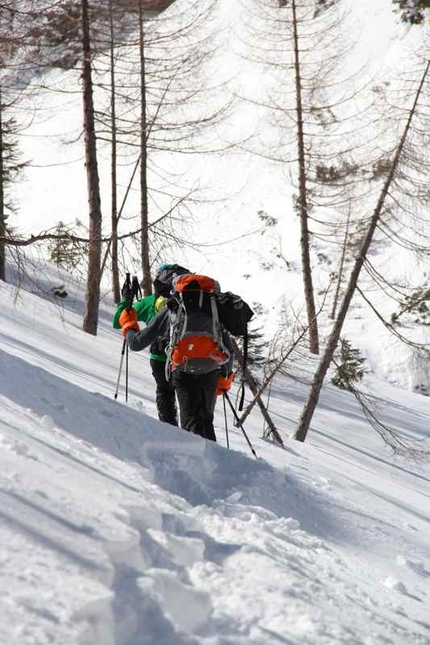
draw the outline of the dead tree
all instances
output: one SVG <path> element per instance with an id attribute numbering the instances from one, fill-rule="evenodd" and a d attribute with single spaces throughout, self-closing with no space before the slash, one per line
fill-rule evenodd
<path id="1" fill-rule="evenodd" d="M 95 335 L 97 334 L 100 293 L 100 278 L 102 243 L 102 218 L 100 192 L 95 125 L 91 57 L 91 47 L 89 13 L 89 5 L 88 0 L 82 0 L 81 8 L 82 14 L 82 43 L 83 63 L 82 72 L 85 154 L 89 211 L 89 234 L 88 267 L 83 328 L 85 332 Z"/>
<path id="2" fill-rule="evenodd" d="M 304 289 L 307 314 L 309 325 L 309 348 L 311 353 L 319 354 L 319 341 L 318 326 L 316 314 L 314 293 L 310 255 L 310 236 L 308 222 L 308 198 L 304 130 L 302 98 L 301 61 L 299 47 L 298 25 L 296 7 L 296 0 L 292 0 L 293 29 L 294 49 L 294 64 L 296 95 L 296 112 L 299 182 L 299 197 L 298 202 L 301 230 L 301 236 L 300 240 Z"/>
<path id="3" fill-rule="evenodd" d="M 384 183 L 377 203 L 370 221 L 368 229 L 353 267 L 340 308 L 325 350 L 315 374 L 308 399 L 301 414 L 294 438 L 299 441 L 304 442 L 308 432 L 312 418 L 318 403 L 320 393 L 325 377 L 333 358 L 350 305 L 357 287 L 359 276 L 373 239 L 375 231 L 383 215 L 383 210 L 387 195 L 393 182 L 405 145 L 411 125 L 429 70 L 430 62 L 427 63 L 417 91 L 402 135 L 394 156 L 389 173 Z"/>
<path id="4" fill-rule="evenodd" d="M 269 72 L 265 78 L 265 93 L 259 92 L 258 98 L 249 93 L 243 98 L 257 107 L 259 119 L 263 112 L 268 134 L 260 143 L 257 134 L 248 146 L 252 152 L 288 169 L 297 192 L 293 197 L 294 212 L 298 215 L 300 230 L 300 247 L 303 289 L 309 333 L 309 348 L 311 353 L 318 355 L 320 344 L 313 273 L 318 230 L 325 224 L 324 218 L 339 210 L 346 201 L 345 195 L 348 172 L 356 168 L 351 164 L 345 164 L 334 181 L 330 172 L 336 163 L 356 150 L 355 121 L 360 119 L 357 108 L 357 95 L 362 89 L 363 83 L 357 81 L 358 71 L 355 67 L 345 75 L 345 62 L 355 44 L 350 38 L 346 48 L 343 34 L 346 24 L 344 13 L 337 8 L 337 3 L 320 3 L 316 0 L 292 0 L 276 3 L 271 0 L 253 0 L 243 18 L 249 45 L 243 54 L 244 59 L 256 64 Z M 317 209 L 325 209 L 320 216 Z M 330 242 L 334 233 L 330 230 Z M 268 145 L 267 140 L 274 142 Z"/>
<path id="5" fill-rule="evenodd" d="M 142 287 L 144 295 L 148 295 L 152 293 L 152 284 L 150 267 L 148 225 L 149 221 L 148 216 L 148 145 L 147 138 L 148 134 L 147 125 L 147 106 L 146 65 L 144 24 L 142 2 L 139 2 L 139 52 L 140 74 L 140 133 L 141 139 L 140 162 L 140 204 L 141 238 L 141 256 L 142 278 Z"/>
<path id="6" fill-rule="evenodd" d="M 116 113 L 116 89 L 115 66 L 115 34 L 114 17 L 113 0 L 109 0 L 109 21 L 110 43 L 110 71 L 111 111 L 111 229 L 112 233 L 111 254 L 111 269 L 112 291 L 115 302 L 119 302 L 121 296 L 120 291 L 120 286 L 118 260 L 118 241 L 117 237 L 118 233 L 117 182 L 117 136 Z"/>
<path id="7" fill-rule="evenodd" d="M 117 103 L 117 127 L 119 178 L 128 188 L 117 218 L 140 217 L 140 234 L 133 244 L 133 248 L 122 246 L 124 254 L 132 252 L 133 260 L 138 250 L 140 261 L 138 272 L 143 274 L 142 285 L 146 294 L 151 292 L 150 268 L 161 249 L 179 245 L 178 223 L 191 204 L 196 191 L 195 184 L 185 176 L 179 178 L 179 169 L 187 164 L 191 155 L 206 153 L 207 132 L 222 120 L 230 104 L 221 93 L 216 92 L 217 86 L 210 87 L 205 72 L 215 53 L 217 43 L 210 20 L 217 5 L 213 0 L 192 0 L 186 7 L 178 8 L 159 16 L 146 15 L 146 5 L 137 0 L 129 5 L 134 8 L 127 24 L 135 25 L 135 30 L 122 40 L 117 38 L 117 47 L 121 54 L 117 59 L 116 93 Z M 99 140 L 111 141 L 110 123 L 103 112 L 97 113 Z M 133 204 L 133 180 L 139 181 L 139 206 Z M 100 89 L 104 90 L 103 71 L 106 67 L 103 57 L 99 57 Z M 170 213 L 175 210 L 171 205 L 177 205 L 174 225 L 170 217 L 156 217 L 157 213 Z M 130 166 L 131 178 L 120 175 Z"/>

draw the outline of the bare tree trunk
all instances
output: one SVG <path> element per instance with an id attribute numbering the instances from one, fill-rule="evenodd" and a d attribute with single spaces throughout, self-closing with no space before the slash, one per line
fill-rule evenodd
<path id="1" fill-rule="evenodd" d="M 121 218 L 127 199 L 131 189 L 132 184 L 140 163 L 140 155 L 134 167 L 132 174 L 128 183 L 127 188 L 116 218 L 116 225 Z M 106 248 L 101 265 L 101 276 L 104 271 L 108 257 L 109 257 L 112 241 L 111 235 L 107 241 Z M 117 230 L 116 238 L 118 239 L 118 232 Z M 131 234 L 134 235 L 134 233 Z"/>
<path id="2" fill-rule="evenodd" d="M 245 380 L 254 396 L 262 414 L 269 428 L 267 435 L 268 437 L 271 433 L 274 440 L 278 443 L 283 446 L 283 441 L 270 415 L 259 394 L 259 389 L 258 385 L 249 369 L 246 366 L 244 373 Z M 231 338 L 233 348 L 236 358 L 240 364 L 243 364 L 243 355 L 234 338 Z"/>
<path id="3" fill-rule="evenodd" d="M 88 269 L 83 328 L 85 332 L 97 335 L 100 289 L 102 219 L 95 130 L 93 92 L 91 61 L 91 51 L 88 0 L 82 0 L 82 30 L 83 64 L 82 78 L 83 82 L 84 137 L 89 209 L 89 248 Z"/>
<path id="4" fill-rule="evenodd" d="M 334 320 L 335 318 L 338 303 L 341 285 L 346 254 L 346 249 L 348 240 L 349 230 L 349 225 L 351 213 L 351 205 L 348 212 L 345 232 L 339 266 L 339 270 L 334 298 L 331 312 L 330 313 L 330 319 Z"/>
<path id="5" fill-rule="evenodd" d="M 141 197 L 141 252 L 142 274 L 142 289 L 145 296 L 152 294 L 152 286 L 150 270 L 148 233 L 148 195 L 147 172 L 147 134 L 146 77 L 145 54 L 144 32 L 143 25 L 143 13 L 142 0 L 139 1 L 139 33 L 140 55 L 141 93 L 141 156 L 140 175 Z"/>
<path id="6" fill-rule="evenodd" d="M 305 297 L 309 330 L 309 348 L 311 353 L 319 354 L 319 345 L 318 324 L 316 314 L 310 257 L 308 217 L 307 180 L 305 162 L 305 152 L 303 122 L 302 93 L 301 65 L 300 61 L 299 42 L 296 8 L 296 0 L 292 0 L 295 73 L 298 152 L 299 174 L 299 210 L 301 230 L 301 255 Z"/>
<path id="7" fill-rule="evenodd" d="M 4 154 L 3 131 L 3 109 L 1 89 L 0 87 L 0 238 L 6 237 L 6 221 L 4 199 Z M 4 241 L 0 240 L 0 280 L 5 281 L 5 265 L 6 267 L 5 250 L 6 246 Z"/>
<path id="8" fill-rule="evenodd" d="M 427 64 L 422 78 L 402 136 L 397 149 L 390 171 L 384 184 L 359 253 L 351 273 L 346 291 L 324 353 L 314 377 L 308 400 L 302 412 L 294 438 L 304 443 L 318 401 L 323 382 L 337 346 L 342 328 L 344 322 L 357 285 L 360 273 L 382 213 L 383 206 L 399 162 L 416 108 L 430 65 L 430 60 Z"/>
<path id="9" fill-rule="evenodd" d="M 111 222 L 112 234 L 111 257 L 112 289 L 115 302 L 118 303 L 121 297 L 119 276 L 118 259 L 118 241 L 117 237 L 118 233 L 117 200 L 117 130 L 116 126 L 115 69 L 114 42 L 113 0 L 109 0 L 110 43 L 110 67 L 111 89 L 111 131 L 112 135 L 111 152 Z"/>

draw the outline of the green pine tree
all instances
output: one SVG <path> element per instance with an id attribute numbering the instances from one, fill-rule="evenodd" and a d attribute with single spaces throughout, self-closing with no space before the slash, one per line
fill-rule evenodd
<path id="1" fill-rule="evenodd" d="M 340 361 L 335 363 L 336 367 L 335 373 L 331 380 L 334 385 L 343 390 L 352 391 L 356 383 L 362 380 L 364 374 L 363 363 L 365 359 L 361 357 L 358 349 L 353 348 L 347 339 L 341 338 L 340 341 Z"/>
<path id="2" fill-rule="evenodd" d="M 20 130 L 16 119 L 7 115 L 7 107 L 3 102 L 1 88 L 0 89 L 0 237 L 6 237 L 13 232 L 8 222 L 9 216 L 16 212 L 16 207 L 11 198 L 10 193 L 12 187 L 27 164 L 20 159 L 20 153 L 17 141 L 17 136 Z M 6 244 L 4 240 L 0 240 L 0 280 L 5 280 L 6 264 Z"/>
<path id="3" fill-rule="evenodd" d="M 247 367 L 250 369 L 263 367 L 267 360 L 267 340 L 266 340 L 261 326 L 257 326 L 251 322 L 248 327 L 248 346 Z M 243 338 L 237 338 L 237 343 L 242 353 L 243 351 Z M 240 372 L 242 371 L 242 365 L 236 364 L 235 367 L 235 371 Z M 257 382 L 259 380 L 255 377 Z"/>
<path id="4" fill-rule="evenodd" d="M 398 5 L 394 9 L 400 13 L 402 22 L 407 22 L 413 25 L 421 24 L 425 21 L 426 11 L 430 6 L 430 0 L 393 0 L 394 5 Z"/>

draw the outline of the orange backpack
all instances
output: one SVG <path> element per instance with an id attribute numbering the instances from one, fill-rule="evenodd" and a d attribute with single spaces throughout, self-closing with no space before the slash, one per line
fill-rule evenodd
<path id="1" fill-rule="evenodd" d="M 173 284 L 174 292 L 167 305 L 170 311 L 170 336 L 169 345 L 166 351 L 168 358 L 166 367 L 169 372 L 178 369 L 187 373 L 202 374 L 212 371 L 226 363 L 230 358 L 230 354 L 223 344 L 221 324 L 219 319 L 216 296 L 220 291 L 219 284 L 210 277 L 197 274 L 188 274 L 177 277 Z"/>

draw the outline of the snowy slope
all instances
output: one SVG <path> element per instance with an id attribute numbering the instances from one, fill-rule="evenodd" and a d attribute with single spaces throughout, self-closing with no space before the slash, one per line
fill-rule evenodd
<path id="1" fill-rule="evenodd" d="M 226 450 L 222 405 L 217 406 L 218 446 L 155 421 L 154 389 L 146 352 L 130 357 L 130 400 L 126 406 L 122 388 L 118 402 L 113 401 L 122 339 L 106 319 L 97 338 L 85 334 L 80 330 L 81 319 L 72 307 L 61 312 L 49 301 L 2 283 L 0 290 L 2 321 L 0 333 L 0 496 L 0 642 L 9 645 L 86 645 L 267 644 L 280 643 L 317 645 L 426 644 L 430 642 L 428 611 L 430 590 L 430 467 L 394 458 L 368 426 L 351 395 L 326 386 L 306 444 L 288 440 L 306 393 L 306 386 L 281 376 L 272 387 L 270 408 L 286 444 L 285 451 L 261 439 L 262 420 L 255 411 L 245 426 L 259 458 L 253 458 L 240 431 L 229 422 L 231 451 Z M 378 395 L 379 415 L 408 437 L 429 438 L 430 400 L 368 378 L 366 386 Z"/>
<path id="2" fill-rule="evenodd" d="M 286 445 L 284 450 L 262 439 L 262 420 L 255 410 L 245 424 L 259 459 L 254 459 L 240 430 L 234 428 L 228 414 L 231 451 L 227 451 L 222 403 L 216 407 L 218 446 L 158 422 L 147 352 L 130 356 L 130 398 L 125 405 L 123 381 L 118 402 L 113 401 L 123 337 L 111 328 L 112 304 L 107 297 L 101 304 L 98 337 L 82 333 L 83 290 L 65 274 L 29 261 L 26 276 L 9 269 L 8 282 L 24 284 L 20 290 L 0 282 L 0 645 L 273 645 L 426 645 L 430 643 L 430 466 L 394 457 L 368 425 L 354 397 L 326 384 L 305 445 L 289 440 L 308 390 L 303 381 L 279 376 L 271 389 L 270 410 Z M 221 285 L 263 305 L 262 321 L 269 339 L 278 331 L 278 311 L 285 301 L 297 314 L 302 306 L 298 220 L 293 214 L 290 176 L 262 160 L 238 152 L 190 161 L 188 182 L 213 185 L 214 203 L 194 203 L 187 235 L 198 248 L 182 248 L 164 260 L 176 260 L 219 278 Z M 81 96 L 50 92 L 38 94 L 43 113 L 23 135 L 24 157 L 33 159 L 20 192 L 20 214 L 10 220 L 24 232 L 35 234 L 59 222 L 88 218 L 81 141 L 75 138 L 81 127 Z M 381 419 L 406 437 L 428 442 L 430 431 L 430 399 L 380 381 L 411 388 L 430 385 L 430 363 L 417 365 L 409 349 L 399 345 L 356 299 L 345 332 L 367 359 L 364 385 Z M 355 6 L 373 66 L 396 65 L 407 28 L 394 29 L 389 0 L 364 0 Z M 397 254 L 380 257 L 381 264 L 399 269 L 411 285 L 419 274 Z M 103 209 L 108 213 L 109 184 L 108 150 L 100 148 Z M 233 27 L 241 4 L 220 0 L 225 29 Z M 318 294 L 325 290 L 329 268 L 314 266 Z M 231 125 L 236 135 L 250 130 L 243 111 Z M 246 71 L 227 52 L 225 73 Z M 56 303 L 51 287 L 65 284 L 68 297 Z M 278 221 L 273 227 L 263 226 L 259 210 Z M 124 191 L 132 167 L 126 167 L 118 183 Z M 64 73 L 58 71 L 49 80 L 63 87 Z M 132 191 L 130 214 L 138 201 L 138 191 Z M 393 303 L 379 302 L 388 316 Z M 255 84 L 251 73 L 242 82 Z M 429 342 L 424 331 L 417 341 Z M 67 88 L 76 89 L 72 77 Z"/>

